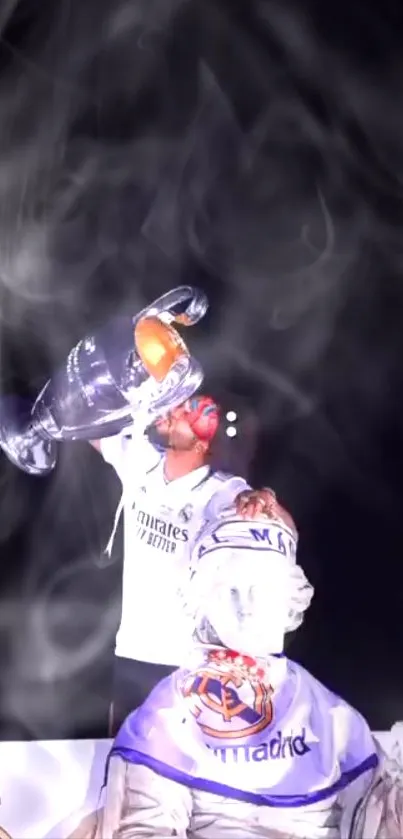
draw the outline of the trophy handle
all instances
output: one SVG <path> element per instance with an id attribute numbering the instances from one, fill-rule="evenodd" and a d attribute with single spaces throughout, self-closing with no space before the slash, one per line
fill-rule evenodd
<path id="1" fill-rule="evenodd" d="M 161 296 L 150 305 L 146 307 L 137 315 L 133 319 L 133 327 L 141 319 L 154 316 L 158 317 L 164 322 L 168 324 L 174 322 L 186 326 L 191 326 L 197 323 L 204 316 L 208 309 L 208 302 L 207 297 L 202 290 L 191 286 L 181 286 L 172 290 Z M 185 309 L 183 308 L 187 300 L 187 305 Z"/>
<path id="2" fill-rule="evenodd" d="M 42 438 L 31 422 L 31 413 L 24 400 L 10 397 L 5 399 L 1 406 L 0 425 L 0 446 L 13 464 L 27 473 L 36 476 L 49 474 L 54 468 L 57 460 L 57 444 L 54 440 Z"/>

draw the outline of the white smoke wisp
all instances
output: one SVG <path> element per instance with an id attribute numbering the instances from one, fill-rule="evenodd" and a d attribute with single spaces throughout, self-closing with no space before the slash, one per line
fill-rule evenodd
<path id="1" fill-rule="evenodd" d="M 29 21 L 29 8 L 21 3 L 9 4 L 9 11 L 20 15 L 21 39 L 18 45 L 6 28 L 0 46 L 4 62 L 0 79 L 0 322 L 3 393 L 16 387 L 9 374 L 9 358 L 35 395 L 48 375 L 60 364 L 73 344 L 95 325 L 103 323 L 117 307 L 137 310 L 153 294 L 146 290 L 148 256 L 142 243 L 138 225 L 164 163 L 169 145 L 152 130 L 148 136 L 136 136 L 136 131 L 113 130 L 114 117 L 109 114 L 120 96 L 123 121 L 155 69 L 155 46 L 181 4 L 176 2 L 100 3 L 75 8 L 65 1 L 44 9 Z M 95 604 L 84 590 L 80 597 L 80 580 L 85 571 L 84 587 L 91 586 L 91 572 L 99 575 L 88 555 L 103 548 L 97 532 L 97 513 L 93 514 L 89 551 L 85 535 L 71 544 L 70 563 L 57 568 L 57 562 L 66 563 L 63 541 L 75 520 L 91 520 L 91 490 L 80 510 L 74 500 L 89 468 L 92 483 L 91 467 L 75 458 L 75 477 L 63 460 L 51 480 L 43 483 L 27 478 L 6 463 L 1 476 L 3 496 L 0 537 L 7 550 L 21 551 L 21 546 L 13 547 L 10 539 L 30 528 L 23 542 L 27 554 L 18 598 L 4 591 L 1 605 L 11 637 L 9 644 L 10 667 L 4 668 L 2 709 L 34 737 L 46 730 L 63 736 L 76 726 L 99 725 L 100 711 L 91 707 L 96 698 L 90 692 L 82 709 L 72 709 L 70 684 L 112 649 L 120 605 L 107 598 Z M 91 122 L 98 109 L 106 113 L 107 132 L 94 131 Z M 81 630 L 70 648 L 67 641 L 73 624 L 81 621 Z M 0 24 L 5 24 L 6 7 L 3 3 Z M 105 496 L 114 497 L 105 479 Z M 100 84 L 96 74 L 107 72 Z M 106 502 L 105 517 L 113 513 Z"/>

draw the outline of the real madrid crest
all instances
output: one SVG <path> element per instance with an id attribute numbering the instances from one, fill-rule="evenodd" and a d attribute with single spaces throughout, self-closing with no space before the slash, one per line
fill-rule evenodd
<path id="1" fill-rule="evenodd" d="M 193 515 L 193 507 L 191 504 L 187 504 L 185 507 L 180 510 L 179 515 L 179 519 L 181 522 L 188 523 L 192 517 Z"/>
<path id="2" fill-rule="evenodd" d="M 250 680 L 237 671 L 207 665 L 189 675 L 182 686 L 182 694 L 189 704 L 190 710 L 203 733 L 211 738 L 237 740 L 259 733 L 269 726 L 273 721 L 272 688 L 257 680 Z"/>

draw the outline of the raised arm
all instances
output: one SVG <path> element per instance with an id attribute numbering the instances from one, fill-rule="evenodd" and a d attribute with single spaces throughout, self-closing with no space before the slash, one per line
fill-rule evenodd
<path id="1" fill-rule="evenodd" d="M 125 476 L 134 469 L 138 472 L 143 469 L 149 469 L 158 461 L 161 455 L 150 443 L 144 434 L 131 434 L 130 427 L 122 433 L 97 440 L 90 441 L 92 447 L 100 453 L 105 462 L 111 465 L 115 470 L 122 482 Z"/>

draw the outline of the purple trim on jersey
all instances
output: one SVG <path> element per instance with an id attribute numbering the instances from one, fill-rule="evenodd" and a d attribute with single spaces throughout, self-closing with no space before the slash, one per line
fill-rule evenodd
<path id="1" fill-rule="evenodd" d="M 213 473 L 211 468 L 209 468 L 207 474 L 202 478 L 201 478 L 199 482 L 193 486 L 189 488 L 189 492 L 191 492 L 196 489 L 197 489 L 201 486 L 208 480 L 212 477 Z M 158 462 L 151 467 L 146 473 L 148 475 L 152 473 L 160 464 L 163 457 L 163 453 Z M 172 481 L 165 478 L 164 474 L 163 477 L 165 484 L 169 485 Z M 192 473 L 188 473 L 189 475 Z M 185 476 L 188 477 L 188 475 Z"/>
<path id="2" fill-rule="evenodd" d="M 298 808 L 321 802 L 343 790 L 364 773 L 377 767 L 379 762 L 377 754 L 373 753 L 354 768 L 343 773 L 335 783 L 328 787 L 308 794 L 290 795 L 267 795 L 244 791 L 222 784 L 189 775 L 150 756 L 129 748 L 120 747 L 112 749 L 108 757 L 108 764 L 110 757 L 117 755 L 130 763 L 147 767 L 159 775 L 189 788 L 259 806 Z"/>
<path id="3" fill-rule="evenodd" d="M 291 536 L 293 536 L 292 532 L 288 526 L 284 523 L 274 519 L 269 519 L 265 520 L 261 519 L 243 519 L 241 522 L 250 528 L 256 528 L 260 525 L 264 529 L 276 528 L 282 531 L 284 531 Z M 219 523 L 218 523 L 214 531 L 215 537 L 223 528 L 227 528 L 231 525 L 238 525 L 240 522 L 239 518 L 229 518 Z M 262 546 L 267 550 L 267 545 Z M 223 542 L 223 544 L 228 544 L 228 542 Z M 253 542 L 254 546 L 258 544 Z"/>
<path id="4" fill-rule="evenodd" d="M 213 473 L 211 468 L 209 468 L 207 474 L 194 486 L 189 490 L 192 491 L 196 489 L 197 489 L 205 483 L 212 477 Z"/>
<path id="5" fill-rule="evenodd" d="M 250 546 L 241 544 L 243 545 L 236 545 L 231 547 L 232 552 L 235 550 L 250 551 L 254 552 L 259 551 L 264 551 L 268 552 L 268 548 L 267 545 L 252 545 Z M 206 556 L 210 553 L 215 552 L 221 549 L 228 549 L 228 543 L 218 544 L 204 550 L 202 552 L 199 556 L 200 560 Z M 270 552 L 284 557 L 284 553 L 275 549 L 270 548 Z M 204 546 L 200 546 L 201 549 Z"/>
<path id="6" fill-rule="evenodd" d="M 162 459 L 163 459 L 163 455 L 161 452 L 161 456 L 159 460 L 148 470 L 146 472 L 147 475 L 151 474 L 160 464 Z"/>
<path id="7" fill-rule="evenodd" d="M 254 551 L 263 551 L 273 553 L 284 557 L 284 551 L 277 549 L 272 545 L 266 543 L 260 544 L 255 542 L 249 545 L 244 543 L 232 545 L 231 550 Z M 224 538 L 222 542 L 218 541 L 208 548 L 204 548 L 202 543 L 199 548 L 198 559 L 203 558 L 209 554 L 220 549 L 228 549 L 229 540 Z M 229 525 L 239 523 L 239 520 L 232 519 L 224 522 L 215 528 L 213 532 L 206 535 L 206 540 L 211 539 L 216 537 L 220 530 Z M 290 533 L 289 529 L 274 521 L 271 525 L 277 527 L 287 533 Z M 251 528 L 255 523 L 255 519 L 244 523 L 250 524 Z M 269 524 L 267 529 L 271 528 Z"/>

